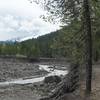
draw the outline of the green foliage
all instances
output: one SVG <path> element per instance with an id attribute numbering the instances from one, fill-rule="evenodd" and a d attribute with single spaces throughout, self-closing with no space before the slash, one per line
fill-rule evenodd
<path id="1" fill-rule="evenodd" d="M 41 36 L 35 39 L 32 39 L 18 43 L 9 44 L 9 43 L 4 44 L 0 44 L 0 54 L 3 55 L 24 55 L 28 57 L 66 57 L 71 59 L 72 60 L 80 61 L 81 62 L 83 61 L 84 51 L 84 34 L 82 31 L 83 25 L 82 27 L 81 16 L 81 9 L 77 12 L 77 11 L 81 6 L 80 7 L 78 6 L 81 2 L 82 1 L 78 2 L 78 0 L 72 0 L 68 0 L 69 2 L 67 5 L 69 5 L 65 12 L 69 11 L 71 10 L 72 12 L 67 16 L 67 13 L 63 15 L 63 20 L 64 18 L 67 22 L 68 21 L 67 19 L 71 20 L 70 21 L 70 22 L 67 26 L 61 27 L 63 28 L 59 30 L 43 36 Z M 95 0 L 92 0 L 91 3 L 92 8 L 91 11 L 92 26 L 93 44 L 93 55 L 95 60 L 98 60 L 100 56 L 100 2 L 95 2 Z M 55 11 L 51 13 L 53 14 L 58 14 L 62 15 L 62 11 L 61 13 L 60 9 L 58 13 L 55 12 Z M 60 8 L 64 11 L 64 7 L 67 6 L 64 4 L 65 5 Z M 47 9 L 52 11 L 53 8 L 49 8 Z M 77 13 L 78 14 L 75 18 L 76 11 Z M 62 0 L 58 0 L 59 2 L 64 1 Z M 61 6 L 57 5 L 58 8 L 56 10 Z M 50 1 L 49 4 L 46 6 L 49 7 Z M 76 1 L 77 1 L 77 4 L 75 4 L 75 2 Z M 74 4 L 74 7 L 71 6 Z M 69 16 L 71 17 L 67 18 Z M 72 1 L 73 3 L 71 3 Z M 75 11 L 74 9 L 75 7 Z M 56 3 L 56 0 L 55 1 Z M 71 16 L 70 15 L 71 13 Z"/>
<path id="2" fill-rule="evenodd" d="M 76 20 L 59 30 L 43 36 L 37 37 L 39 38 L 27 40 L 19 43 L 9 44 L 10 43 L 5 44 L 1 44 L 0 47 L 0 54 L 7 55 L 24 55 L 28 57 L 55 57 L 57 58 L 62 57 L 66 57 L 74 61 L 76 61 L 83 62 L 84 50 L 84 35 L 82 31 L 82 29 L 81 22 Z M 100 22 L 96 20 L 92 23 L 96 23 L 93 27 L 93 45 L 94 43 L 93 49 L 94 53 L 93 51 L 94 59 L 96 59 L 98 55 L 99 58 L 100 52 L 100 29 L 98 25 L 100 24 Z"/>

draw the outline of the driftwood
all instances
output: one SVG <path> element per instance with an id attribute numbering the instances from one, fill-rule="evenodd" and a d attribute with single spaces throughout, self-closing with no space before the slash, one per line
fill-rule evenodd
<path id="1" fill-rule="evenodd" d="M 39 100 L 56 100 L 62 96 L 67 93 L 70 93 L 74 91 L 78 88 L 79 84 L 78 85 L 79 79 L 79 70 L 78 72 L 79 68 L 79 65 L 77 64 L 72 64 L 70 70 L 69 74 L 67 74 L 64 78 L 56 87 L 53 93 L 52 94 L 52 95 L 47 96 L 49 97 L 42 98 Z"/>

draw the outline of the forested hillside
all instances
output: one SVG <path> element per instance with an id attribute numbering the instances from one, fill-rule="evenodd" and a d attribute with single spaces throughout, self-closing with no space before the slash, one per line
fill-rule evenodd
<path id="1" fill-rule="evenodd" d="M 30 39 L 25 41 L 19 42 L 15 41 L 17 42 L 10 42 L 12 41 L 8 42 L 1 42 L 0 45 L 0 54 L 3 55 L 22 55 L 30 57 L 51 57 L 53 56 L 52 52 L 53 53 L 52 49 L 53 50 L 52 46 L 55 39 L 56 41 L 56 39 L 59 35 L 59 31 L 55 31 L 57 32 L 53 32 L 46 35 L 41 36 L 37 38 Z"/>
<path id="2" fill-rule="evenodd" d="M 0 54 L 3 55 L 20 55 L 30 57 L 70 57 L 70 58 L 75 60 L 75 59 L 79 60 L 78 59 L 82 61 L 82 56 L 84 56 L 85 46 L 85 40 L 86 36 L 85 36 L 83 28 L 84 26 L 82 20 L 81 22 L 82 17 L 81 16 L 83 15 L 81 15 L 76 18 L 75 16 L 72 17 L 76 19 L 74 19 L 70 21 L 67 25 L 62 27 L 61 29 L 54 32 L 52 32 L 46 35 L 41 36 L 37 38 L 30 39 L 22 42 L 7 42 L 5 43 L 1 42 L 0 45 Z M 91 10 L 91 16 L 92 32 L 93 52 L 92 50 L 93 56 L 93 58 L 96 62 L 99 59 L 100 55 L 100 7 L 99 2 L 91 2 L 92 9 Z"/>
<path id="3" fill-rule="evenodd" d="M 72 23 L 67 26 L 66 26 L 61 29 L 39 37 L 20 42 L 13 42 L 1 43 L 0 46 L 0 54 L 3 55 L 20 55 L 30 57 L 35 57 L 33 58 L 40 57 L 69 57 L 73 56 L 73 59 L 77 59 L 76 58 L 80 60 L 80 58 L 77 58 L 81 56 L 81 57 L 85 55 L 82 54 L 84 50 L 84 34 L 82 32 L 82 27 L 80 21 L 73 21 Z M 93 33 L 92 31 L 93 39 L 93 50 L 94 60 L 98 60 L 99 59 L 100 51 L 100 30 L 98 26 L 100 24 L 99 20 L 98 22 L 95 22 L 100 19 L 97 19 L 92 23 L 99 23 L 94 26 L 93 27 Z M 96 31 L 95 29 L 96 26 Z"/>

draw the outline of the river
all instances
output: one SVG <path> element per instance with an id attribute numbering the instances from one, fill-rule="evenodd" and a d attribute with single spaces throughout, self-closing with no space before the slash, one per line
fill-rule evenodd
<path id="1" fill-rule="evenodd" d="M 67 74 L 68 74 L 68 70 L 57 69 L 53 67 L 55 66 L 47 65 L 39 65 L 39 70 L 44 70 L 48 72 L 49 73 L 45 75 L 40 77 L 34 77 L 34 75 L 32 79 L 32 77 L 30 78 L 22 79 L 24 78 L 17 79 L 13 79 L 8 81 L 2 82 L 0 82 L 0 86 L 4 86 L 15 85 L 13 84 L 17 85 L 16 84 L 22 85 L 20 84 L 31 84 L 37 82 L 43 81 L 45 77 L 50 76 L 56 75 L 61 76 L 61 75 L 64 76 Z"/>

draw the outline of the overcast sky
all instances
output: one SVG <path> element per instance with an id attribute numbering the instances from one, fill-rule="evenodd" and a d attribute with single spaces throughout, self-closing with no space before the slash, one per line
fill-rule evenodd
<path id="1" fill-rule="evenodd" d="M 45 14 L 45 13 L 39 6 L 34 3 L 31 3 L 27 0 L 0 0 L 0 41 L 8 40 L 16 38 L 29 38 L 34 36 L 35 37 L 48 33 L 52 31 L 54 31 L 60 27 L 58 25 L 54 25 L 50 23 L 44 22 L 41 18 L 40 20 L 40 15 Z"/>

